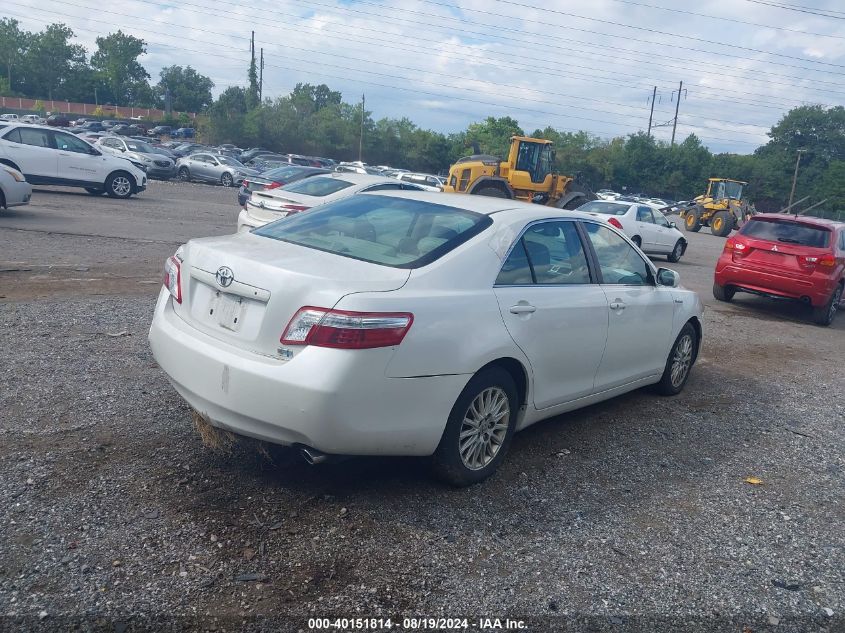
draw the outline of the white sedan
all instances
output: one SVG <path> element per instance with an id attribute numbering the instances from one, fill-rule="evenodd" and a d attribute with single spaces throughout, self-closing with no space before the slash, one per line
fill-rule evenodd
<path id="1" fill-rule="evenodd" d="M 238 214 L 237 227 L 238 232 L 248 231 L 273 221 L 308 210 L 313 207 L 363 192 L 410 190 L 420 191 L 421 187 L 409 183 L 399 182 L 394 178 L 347 172 L 335 172 L 323 175 L 307 178 L 273 190 L 252 192 L 244 209 Z"/>
<path id="2" fill-rule="evenodd" d="M 684 236 L 673 223 L 669 222 L 661 212 L 644 203 L 634 203 L 625 201 L 595 200 L 581 205 L 577 210 L 603 219 L 625 233 L 645 253 L 666 256 L 669 262 L 676 263 L 681 259 L 687 247 L 687 242 Z"/>
<path id="3" fill-rule="evenodd" d="M 619 231 L 593 215 L 488 197 L 422 192 L 358 194 L 246 233 L 191 240 L 168 259 L 149 335 L 153 355 L 177 391 L 212 426 L 249 437 L 299 448 L 311 463 L 335 455 L 429 455 L 437 475 L 456 485 L 468 485 L 488 477 L 503 460 L 513 433 L 543 419 L 649 385 L 665 396 L 679 393 L 685 385 L 701 342 L 702 302 L 694 292 L 680 288 L 676 272 L 657 268 Z"/>

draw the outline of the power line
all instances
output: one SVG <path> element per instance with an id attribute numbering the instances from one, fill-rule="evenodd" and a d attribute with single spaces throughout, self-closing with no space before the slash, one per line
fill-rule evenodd
<path id="1" fill-rule="evenodd" d="M 833 15 L 829 13 L 842 13 L 837 11 L 831 10 L 827 13 L 828 10 L 817 9 L 812 7 L 807 7 L 799 5 L 790 5 L 783 3 L 778 3 L 761 0 L 747 0 L 745 1 L 756 4 L 769 6 L 786 10 L 835 19 L 845 19 L 845 16 Z"/>

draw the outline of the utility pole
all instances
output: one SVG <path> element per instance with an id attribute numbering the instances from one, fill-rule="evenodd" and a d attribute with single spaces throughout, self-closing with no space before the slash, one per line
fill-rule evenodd
<path id="1" fill-rule="evenodd" d="M 647 134 L 650 138 L 651 132 L 652 124 L 654 108 L 655 103 L 657 86 L 654 86 L 653 93 L 651 101 L 651 108 L 648 127 L 648 132 Z"/>
<path id="2" fill-rule="evenodd" d="M 359 161 L 362 161 L 362 155 L 363 139 L 364 129 L 365 107 L 365 94 L 362 94 L 361 118 L 361 122 L 359 142 Z"/>
<path id="3" fill-rule="evenodd" d="M 798 149 L 797 152 L 797 156 L 793 178 L 792 185 L 787 208 L 791 207 L 794 196 L 799 168 L 801 156 L 802 152 L 803 153 L 807 151 L 804 149 Z"/>
<path id="4" fill-rule="evenodd" d="M 683 92 L 683 81 L 680 81 L 677 100 L 676 103 L 676 109 L 673 126 L 672 136 L 671 143 L 671 147 L 675 147 L 674 146 L 678 117 L 679 106 L 681 95 L 682 90 Z"/>
<path id="5" fill-rule="evenodd" d="M 263 79 L 264 61 L 263 46 L 260 50 L 260 58 L 259 91 L 259 103 L 263 103 Z"/>

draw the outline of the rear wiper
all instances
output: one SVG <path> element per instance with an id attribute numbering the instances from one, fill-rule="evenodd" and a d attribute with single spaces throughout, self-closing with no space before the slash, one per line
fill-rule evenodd
<path id="1" fill-rule="evenodd" d="M 778 238 L 779 243 L 780 242 L 796 244 L 800 244 L 802 243 L 798 240 L 790 238 L 785 238 L 781 237 L 783 238 Z"/>

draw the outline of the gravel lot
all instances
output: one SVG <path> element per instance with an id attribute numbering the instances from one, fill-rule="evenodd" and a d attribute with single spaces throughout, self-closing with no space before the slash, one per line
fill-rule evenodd
<path id="1" fill-rule="evenodd" d="M 684 393 L 668 400 L 641 391 L 545 422 L 517 435 L 505 465 L 492 480 L 470 489 L 452 490 L 430 480 L 424 460 L 362 458 L 314 468 L 280 448 L 269 463 L 245 449 L 225 458 L 207 451 L 193 430 L 189 409 L 171 388 L 150 354 L 146 337 L 164 258 L 189 237 L 232 232 L 237 215 L 234 189 L 153 181 L 147 193 L 125 202 L 54 189 L 36 190 L 33 205 L 0 213 L 0 494 L 0 631 L 308 630 L 308 617 L 391 617 L 397 630 L 411 616 L 467 617 L 471 630 L 486 630 L 479 617 L 524 619 L 530 630 L 845 631 L 845 459 L 843 455 L 844 317 L 829 329 L 810 324 L 805 308 L 740 295 L 734 304 L 713 305 L 712 270 L 724 239 L 691 233 L 688 254 L 674 269 L 706 301 L 704 348 Z"/>

